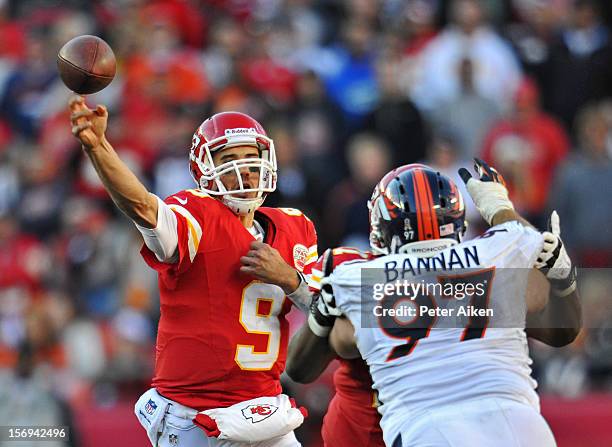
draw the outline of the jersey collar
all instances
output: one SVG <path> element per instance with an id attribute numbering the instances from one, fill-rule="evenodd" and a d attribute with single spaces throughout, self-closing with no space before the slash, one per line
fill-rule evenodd
<path id="1" fill-rule="evenodd" d="M 271 218 L 265 213 L 260 210 L 256 210 L 255 213 L 254 218 L 260 225 L 264 232 L 264 238 L 263 242 L 272 245 L 275 239 L 276 233 L 276 228 Z"/>

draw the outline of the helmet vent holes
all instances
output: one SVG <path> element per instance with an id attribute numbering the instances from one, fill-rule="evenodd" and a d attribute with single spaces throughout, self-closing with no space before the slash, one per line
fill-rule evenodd
<path id="1" fill-rule="evenodd" d="M 399 191 L 401 195 L 402 193 L 402 195 L 406 194 L 406 191 L 403 184 L 400 183 L 399 186 Z"/>

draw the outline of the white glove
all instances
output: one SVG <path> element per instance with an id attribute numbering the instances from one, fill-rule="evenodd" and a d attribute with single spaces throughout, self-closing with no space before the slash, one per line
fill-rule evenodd
<path id="1" fill-rule="evenodd" d="M 467 189 L 483 219 L 490 225 L 495 214 L 504 209 L 514 210 L 513 205 L 508 196 L 508 192 L 503 177 L 494 169 L 481 159 L 475 158 L 474 168 L 478 175 L 478 179 L 472 177 L 468 170 L 464 168 L 459 169 L 459 174 L 466 185 Z"/>
<path id="2" fill-rule="evenodd" d="M 560 237 L 560 219 L 557 212 L 553 211 L 550 217 L 549 226 L 549 230 L 542 233 L 544 237 L 544 243 L 541 251 L 534 266 L 545 273 L 558 295 L 565 296 L 573 292 L 576 288 L 576 271 Z"/>

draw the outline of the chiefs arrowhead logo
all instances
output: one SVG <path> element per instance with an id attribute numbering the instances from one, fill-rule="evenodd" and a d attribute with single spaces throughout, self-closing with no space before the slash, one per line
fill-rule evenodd
<path id="1" fill-rule="evenodd" d="M 301 272 L 303 271 L 308 254 L 308 248 L 301 244 L 296 244 L 293 249 L 294 264 L 297 270 Z"/>
<path id="2" fill-rule="evenodd" d="M 252 423 L 256 423 L 266 419 L 276 412 L 278 409 L 278 407 L 270 404 L 253 404 L 244 408 L 242 411 L 243 416 L 248 420 L 252 420 Z"/>

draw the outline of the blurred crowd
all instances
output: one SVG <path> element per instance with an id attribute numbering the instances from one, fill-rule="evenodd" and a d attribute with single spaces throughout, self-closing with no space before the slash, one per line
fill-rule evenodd
<path id="1" fill-rule="evenodd" d="M 78 34 L 96 34 L 110 43 L 118 59 L 118 75 L 108 88 L 88 98 L 89 105 L 106 104 L 110 112 L 108 137 L 121 156 L 154 193 L 162 197 L 194 185 L 188 173 L 187 157 L 193 130 L 210 114 L 226 110 L 244 111 L 259 119 L 275 142 L 279 167 L 278 188 L 265 205 L 300 208 L 314 220 L 319 234 L 319 250 L 336 245 L 368 246 L 367 200 L 376 182 L 394 165 L 427 162 L 462 184 L 455 172 L 478 155 L 503 172 L 516 208 L 542 230 L 552 209 L 560 212 L 563 238 L 578 265 L 592 268 L 582 278 L 583 298 L 590 306 L 588 327 L 571 347 L 557 351 L 535 346 L 535 370 L 542 392 L 579 396 L 592 390 L 612 390 L 612 277 L 602 268 L 612 266 L 612 5 L 606 0 L 71 0 L 0 0 L 0 408 L 1 421 L 55 423 L 70 421 L 72 407 L 93 402 L 103 405 L 134 398 L 146 388 L 152 370 L 158 303 L 155 275 L 139 257 L 139 233 L 113 206 L 69 129 L 67 104 L 70 93 L 58 78 L 55 59 L 59 47 Z M 316 422 L 332 391 L 324 379 L 307 397 Z M 472 236 L 485 228 L 467 198 Z"/>

